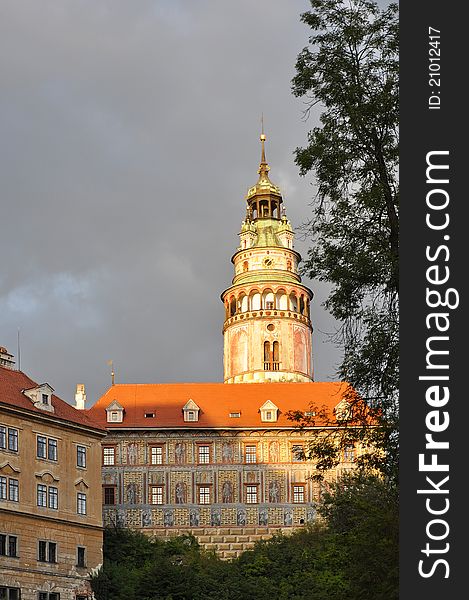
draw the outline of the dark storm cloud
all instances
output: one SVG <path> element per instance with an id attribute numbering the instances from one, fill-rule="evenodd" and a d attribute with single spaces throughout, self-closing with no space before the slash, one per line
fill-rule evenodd
<path id="1" fill-rule="evenodd" d="M 312 122 L 302 122 L 303 104 L 289 92 L 297 54 L 307 43 L 308 31 L 298 17 L 308 6 L 307 1 L 144 1 L 8 1 L 0 3 L 0 67 L 2 75 L 0 106 L 1 239 L 3 260 L 0 275 L 0 342 L 16 355 L 17 327 L 21 332 L 21 367 L 35 379 L 50 382 L 64 399 L 72 400 L 76 382 L 85 382 L 90 402 L 96 400 L 110 382 L 108 360 L 113 358 L 119 382 L 222 381 L 222 306 L 219 296 L 233 276 L 230 259 L 237 245 L 246 189 L 258 179 L 260 114 L 264 112 L 272 180 L 282 187 L 288 215 L 295 227 L 307 220 L 314 191 L 309 179 L 300 179 L 292 158 L 295 147 L 304 144 Z M 326 291 L 316 283 L 306 282 L 317 292 L 313 309 L 316 379 L 333 378 L 337 352 L 321 333 L 333 330 L 333 323 L 320 305 Z M 299 240 L 295 247 L 305 255 L 307 246 Z"/>

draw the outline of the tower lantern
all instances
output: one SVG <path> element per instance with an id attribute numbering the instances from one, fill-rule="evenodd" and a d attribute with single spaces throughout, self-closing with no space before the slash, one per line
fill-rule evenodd
<path id="1" fill-rule="evenodd" d="M 259 177 L 257 183 L 249 189 L 246 198 L 246 216 L 240 231 L 240 245 L 232 258 L 235 272 L 232 285 L 220 295 L 225 306 L 224 339 L 224 383 L 280 381 L 303 382 L 313 381 L 312 354 L 312 328 L 310 318 L 310 302 L 313 296 L 312 291 L 302 284 L 298 269 L 301 257 L 293 248 L 294 234 L 282 203 L 282 195 L 279 187 L 272 183 L 268 175 L 270 168 L 266 160 L 265 149 L 266 136 L 261 132 L 261 159 L 258 171 Z"/>

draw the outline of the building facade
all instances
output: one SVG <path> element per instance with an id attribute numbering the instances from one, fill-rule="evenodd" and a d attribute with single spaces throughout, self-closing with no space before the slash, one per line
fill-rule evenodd
<path id="1" fill-rule="evenodd" d="M 89 421 L 87 416 L 57 397 L 49 384 L 37 384 L 22 372 L 14 370 L 12 356 L 8 354 L 9 366 L 0 366 L 0 600 L 84 600 L 91 597 L 88 574 L 102 563 L 101 458 L 101 440 L 106 435 L 103 429 Z"/>
<path id="2" fill-rule="evenodd" d="M 224 335 L 224 383 L 150 384 L 114 384 L 87 413 L 92 421 L 108 430 L 102 453 L 103 513 L 105 524 L 118 524 L 161 536 L 193 533 L 206 548 L 216 549 L 222 557 L 229 558 L 252 546 L 255 541 L 314 521 L 322 486 L 312 479 L 314 464 L 304 458 L 308 440 L 324 431 L 324 425 L 345 402 L 350 390 L 347 384 L 314 382 L 312 360 L 311 290 L 302 284 L 298 269 L 301 257 L 293 248 L 294 234 L 283 208 L 280 189 L 270 181 L 263 136 L 258 180 L 246 195 L 246 216 L 241 228 L 239 246 L 232 259 L 235 271 L 231 286 L 221 295 L 225 308 Z M 290 411 L 299 411 L 312 418 L 310 427 L 300 431 L 289 417 Z M 356 448 L 349 448 L 338 471 L 352 467 Z"/>

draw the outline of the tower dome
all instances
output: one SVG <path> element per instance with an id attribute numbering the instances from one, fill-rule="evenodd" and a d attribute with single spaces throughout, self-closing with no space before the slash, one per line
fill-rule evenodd
<path id="1" fill-rule="evenodd" d="M 270 169 L 265 156 L 265 136 L 263 132 L 260 137 L 262 147 L 258 182 L 249 189 L 246 198 L 246 216 L 239 233 L 240 245 L 232 258 L 235 272 L 231 286 L 220 295 L 225 306 L 224 339 L 224 383 L 280 381 L 301 382 L 313 381 L 312 355 L 312 328 L 310 318 L 310 302 L 313 296 L 312 291 L 302 284 L 298 269 L 302 257 L 293 249 L 294 233 L 284 210 L 281 189 L 271 182 L 268 174 Z"/>

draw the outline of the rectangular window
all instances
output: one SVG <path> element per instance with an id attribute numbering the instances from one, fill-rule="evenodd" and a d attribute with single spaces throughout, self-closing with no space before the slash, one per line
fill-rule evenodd
<path id="1" fill-rule="evenodd" d="M 114 466 L 115 464 L 115 447 L 104 447 L 103 450 L 103 465 L 108 466 Z"/>
<path id="2" fill-rule="evenodd" d="M 38 592 L 38 600 L 60 600 L 60 593 L 44 592 Z"/>
<path id="3" fill-rule="evenodd" d="M 8 484 L 9 490 L 9 500 L 12 501 L 18 502 L 19 500 L 19 481 L 16 479 L 9 478 Z"/>
<path id="4" fill-rule="evenodd" d="M 4 534 L 0 534 L 0 556 L 18 557 L 17 550 L 17 536 L 10 535 Z"/>
<path id="5" fill-rule="evenodd" d="M 12 535 L 8 536 L 8 555 L 11 557 L 17 557 L 17 537 L 15 536 L 10 536 Z"/>
<path id="6" fill-rule="evenodd" d="M 163 447 L 161 446 L 152 446 L 151 449 L 151 464 L 154 465 L 159 465 L 163 464 Z"/>
<path id="7" fill-rule="evenodd" d="M 8 428 L 8 450 L 16 452 L 18 451 L 18 429 Z"/>
<path id="8" fill-rule="evenodd" d="M 77 513 L 80 514 L 85 515 L 87 514 L 86 499 L 86 494 L 82 493 L 77 493 Z"/>
<path id="9" fill-rule="evenodd" d="M 256 463 L 257 461 L 257 446 L 255 445 L 246 445 L 245 448 L 245 462 L 248 463 Z"/>
<path id="10" fill-rule="evenodd" d="M 47 487 L 46 485 L 38 484 L 37 487 L 37 506 L 46 507 L 47 505 Z"/>
<path id="11" fill-rule="evenodd" d="M 79 445 L 77 447 L 77 467 L 80 467 L 85 468 L 86 466 L 86 447 Z"/>
<path id="12" fill-rule="evenodd" d="M 0 500 L 6 500 L 7 498 L 7 478 L 3 476 L 0 476 Z"/>
<path id="13" fill-rule="evenodd" d="M 48 504 L 49 508 L 54 509 L 58 509 L 58 488 L 50 486 L 49 485 L 48 492 Z"/>
<path id="14" fill-rule="evenodd" d="M 355 458 L 355 450 L 354 446 L 348 446 L 344 448 L 343 454 L 344 458 L 344 462 L 353 462 Z"/>
<path id="15" fill-rule="evenodd" d="M 46 458 L 47 456 L 47 438 L 43 436 L 37 436 L 37 457 L 40 458 Z"/>
<path id="16" fill-rule="evenodd" d="M 257 503 L 257 486 L 255 485 L 248 485 L 246 488 L 246 503 L 249 504 L 253 504 Z"/>
<path id="17" fill-rule="evenodd" d="M 199 487 L 199 503 L 202 504 L 210 504 L 210 487 Z"/>
<path id="18" fill-rule="evenodd" d="M 104 489 L 104 504 L 107 505 L 113 505 L 116 503 L 115 492 L 115 487 L 113 486 L 105 486 Z"/>
<path id="19" fill-rule="evenodd" d="M 42 562 L 46 562 L 55 563 L 57 562 L 57 544 L 54 542 L 39 540 L 38 545 L 38 560 Z"/>
<path id="20" fill-rule="evenodd" d="M 48 404 L 49 402 L 49 398 L 48 394 L 42 394 L 42 403 L 44 404 Z"/>
<path id="21" fill-rule="evenodd" d="M 305 490 L 303 485 L 294 485 L 293 488 L 293 502 L 296 503 L 304 503 L 305 501 L 305 497 L 304 499 L 305 494 Z"/>
<path id="22" fill-rule="evenodd" d="M 86 567 L 85 552 L 85 548 L 83 547 L 78 546 L 77 549 L 77 566 L 82 568 Z"/>
<path id="23" fill-rule="evenodd" d="M 304 446 L 301 444 L 293 444 L 291 448 L 292 460 L 292 462 L 301 462 L 305 460 L 304 450 Z"/>
<path id="24" fill-rule="evenodd" d="M 52 438 L 51 438 L 49 439 L 48 440 L 48 459 L 50 460 L 57 461 L 57 440 Z"/>
<path id="25" fill-rule="evenodd" d="M 52 563 L 56 563 L 57 561 L 57 544 L 53 542 L 49 542 L 48 545 L 48 562 Z"/>
<path id="26" fill-rule="evenodd" d="M 198 448 L 198 460 L 199 464 L 209 464 L 210 462 L 210 446 L 206 445 L 199 445 Z"/>
<path id="27" fill-rule="evenodd" d="M 16 588 L 0 586 L 0 600 L 20 600 L 20 588 Z"/>
<path id="28" fill-rule="evenodd" d="M 164 503 L 163 500 L 163 486 L 151 486 L 150 489 L 150 500 L 151 504 L 154 504 L 159 505 Z"/>
<path id="29" fill-rule="evenodd" d="M 43 541 L 39 541 L 38 546 L 38 560 L 42 562 L 46 562 L 47 560 L 47 542 Z"/>
<path id="30" fill-rule="evenodd" d="M 0 426 L 0 449 L 6 449 L 7 439 L 7 428 L 4 426 Z"/>

